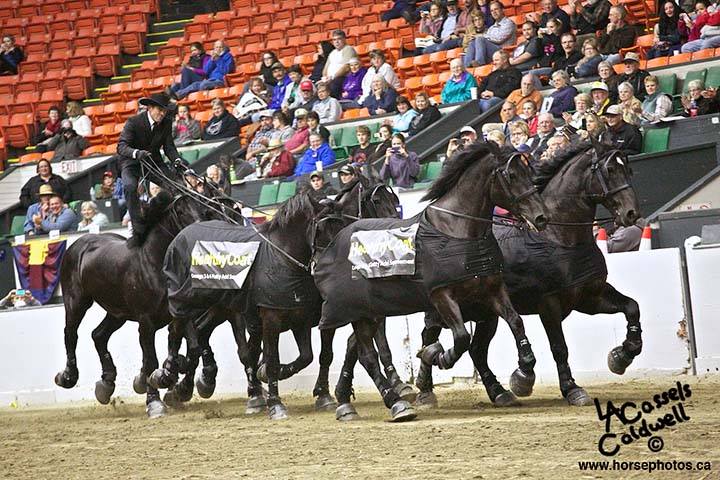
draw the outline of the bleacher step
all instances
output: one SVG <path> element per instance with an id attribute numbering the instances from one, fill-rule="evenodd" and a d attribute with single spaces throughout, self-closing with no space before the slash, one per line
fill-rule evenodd
<path id="1" fill-rule="evenodd" d="M 184 30 L 185 25 L 192 22 L 192 18 L 187 18 L 185 19 L 177 20 L 161 22 L 157 22 L 151 25 L 149 29 L 149 33 L 167 32 L 179 30 Z"/>

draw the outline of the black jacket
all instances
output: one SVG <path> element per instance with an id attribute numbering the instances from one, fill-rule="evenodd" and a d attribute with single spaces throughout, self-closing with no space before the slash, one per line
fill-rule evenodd
<path id="1" fill-rule="evenodd" d="M 635 43 L 637 38 L 637 32 L 634 26 L 627 24 L 612 31 L 608 34 L 604 31 L 599 38 L 600 53 L 606 55 L 619 53 L 620 49 L 632 47 Z"/>
<path id="2" fill-rule="evenodd" d="M 137 150 L 145 150 L 151 153 L 153 162 L 159 165 L 163 162 L 160 152 L 161 146 L 165 155 L 172 161 L 181 158 L 174 143 L 172 132 L 172 125 L 173 115 L 167 114 L 162 121 L 155 126 L 155 132 L 151 131 L 150 123 L 147 112 L 143 112 L 128 119 L 119 138 L 116 159 L 121 167 L 139 165 L 139 160 L 133 156 Z"/>
<path id="3" fill-rule="evenodd" d="M 643 141 L 641 131 L 635 126 L 627 123 L 623 121 L 621 125 L 616 129 L 608 128 L 607 132 L 602 139 L 604 141 L 608 141 L 614 146 L 628 155 L 641 154 Z"/>
<path id="4" fill-rule="evenodd" d="M 492 72 L 481 82 L 478 91 L 482 92 L 486 90 L 493 92 L 494 97 L 505 99 L 513 90 L 520 88 L 522 74 L 516 67 L 509 67 L 507 68 L 499 69 Z"/>
<path id="5" fill-rule="evenodd" d="M 440 119 L 442 116 L 438 109 L 435 105 L 430 105 L 422 111 L 418 111 L 418 115 L 412 119 L 408 133 L 410 136 L 414 135 L 423 130 Z"/>
<path id="6" fill-rule="evenodd" d="M 644 80 L 651 74 L 645 70 L 639 70 L 630 76 L 623 74 L 620 77 L 620 82 L 629 82 L 633 86 L 634 90 L 634 96 L 640 100 L 643 101 L 647 95 Z"/>
<path id="7" fill-rule="evenodd" d="M 559 55 L 554 60 L 552 68 L 553 72 L 561 70 L 565 70 L 570 76 L 574 75 L 575 71 L 575 67 L 579 61 L 584 57 L 579 51 L 575 50 L 569 55 L 571 56 L 566 56 L 564 51 L 561 51 Z"/>
<path id="8" fill-rule="evenodd" d="M 580 13 L 573 13 L 571 16 L 571 26 L 577 30 L 576 34 L 579 35 L 594 33 L 597 31 L 605 29 L 609 21 L 608 16 L 611 5 L 609 1 L 605 0 L 597 0 L 594 4 L 583 8 Z"/>
<path id="9" fill-rule="evenodd" d="M 203 132 L 202 137 L 203 140 L 211 140 L 225 138 L 230 138 L 238 136 L 240 131 L 240 126 L 236 118 L 226 110 L 220 117 L 212 117 L 207 123 Z"/>
<path id="10" fill-rule="evenodd" d="M 39 175 L 37 175 L 29 179 L 21 189 L 20 200 L 23 207 L 26 208 L 39 201 L 39 197 L 38 193 L 41 185 L 48 184 L 52 187 L 53 192 L 61 196 L 64 202 L 67 202 L 71 200 L 71 193 L 65 180 L 60 176 L 52 173 L 49 179 L 46 183 Z"/>

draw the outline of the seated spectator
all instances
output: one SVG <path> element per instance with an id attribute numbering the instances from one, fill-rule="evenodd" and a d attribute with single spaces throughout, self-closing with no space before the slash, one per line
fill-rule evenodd
<path id="1" fill-rule="evenodd" d="M 688 37 L 688 42 L 682 45 L 681 52 L 686 53 L 695 52 L 703 49 L 720 47 L 720 9 L 716 10 L 711 10 L 702 2 L 697 2 L 696 6 L 697 15 L 692 23 L 689 16 L 686 13 L 682 18 L 690 30 Z"/>
<path id="2" fill-rule="evenodd" d="M 293 136 L 295 132 L 290 123 L 291 123 L 290 119 L 283 111 L 277 111 L 273 113 L 273 130 L 271 134 L 271 140 L 278 139 L 283 145 Z"/>
<path id="3" fill-rule="evenodd" d="M 418 114 L 412 107 L 409 100 L 403 96 L 399 96 L 396 100 L 397 115 L 388 121 L 393 127 L 393 133 L 404 133 L 408 131 L 412 121 Z"/>
<path id="4" fill-rule="evenodd" d="M 366 68 L 362 66 L 359 59 L 355 57 L 349 60 L 349 66 L 350 70 L 347 74 L 343 83 L 340 99 L 340 103 L 343 109 L 356 108 L 360 108 L 360 106 L 357 102 L 357 100 L 362 94 L 362 82 L 367 70 Z"/>
<path id="5" fill-rule="evenodd" d="M 392 128 L 388 125 L 381 125 L 376 135 L 380 142 L 371 147 L 371 152 L 367 158 L 366 163 L 371 164 L 377 161 L 385 156 L 386 150 L 390 148 L 392 140 Z"/>
<path id="6" fill-rule="evenodd" d="M 73 130 L 79 135 L 85 137 L 92 134 L 92 124 L 90 118 L 85 114 L 83 109 L 79 102 L 72 101 L 67 103 L 66 110 L 67 119 L 71 121 Z"/>
<path id="7" fill-rule="evenodd" d="M 333 45 L 330 41 L 324 40 L 318 44 L 317 49 L 317 59 L 309 78 L 313 82 L 319 82 L 323 78 L 323 74 L 327 60 L 328 56 L 334 49 Z"/>
<path id="8" fill-rule="evenodd" d="M 628 11 L 621 5 L 616 5 L 611 7 L 609 14 L 610 21 L 600 36 L 599 41 L 600 52 L 611 65 L 617 64 L 621 60 L 620 49 L 629 48 L 635 45 L 637 37 L 637 32 L 634 26 L 627 23 L 625 19 Z"/>
<path id="9" fill-rule="evenodd" d="M 107 200 L 114 199 L 118 200 L 118 205 L 122 207 L 125 205 L 125 201 L 123 185 L 121 178 L 116 178 L 112 171 L 109 170 L 104 172 L 101 184 L 95 186 L 91 192 L 91 200 Z"/>
<path id="10" fill-rule="evenodd" d="M 47 213 L 43 218 L 40 214 L 33 217 L 34 228 L 33 230 L 34 234 L 46 234 L 54 230 L 58 230 L 62 232 L 73 229 L 77 222 L 77 218 L 73 210 L 65 206 L 63 200 L 59 195 L 55 194 L 50 199 Z"/>
<path id="11" fill-rule="evenodd" d="M 576 129 L 583 129 L 586 114 L 589 112 L 592 105 L 592 99 L 590 95 L 585 93 L 579 93 L 574 97 L 575 112 L 572 114 L 566 111 L 561 114 L 566 124 Z"/>
<path id="12" fill-rule="evenodd" d="M 330 88 L 327 84 L 320 82 L 317 87 L 317 100 L 313 105 L 312 110 L 318 113 L 321 124 L 332 123 L 340 120 L 342 113 L 342 108 L 339 101 L 331 96 Z"/>
<path id="13" fill-rule="evenodd" d="M 311 112 L 314 105 L 318 100 L 315 94 L 315 88 L 312 82 L 308 80 L 303 80 L 300 85 L 300 90 L 301 102 L 298 109 L 303 109 L 307 111 L 307 112 Z M 289 112 L 294 114 L 294 111 Z"/>
<path id="14" fill-rule="evenodd" d="M 575 69 L 577 64 L 583 57 L 582 53 L 577 50 L 576 45 L 577 44 L 575 35 L 569 31 L 561 36 L 561 44 L 562 50 L 561 54 L 556 57 L 552 64 L 552 71 L 565 70 L 571 77 L 575 76 Z"/>
<path id="15" fill-rule="evenodd" d="M 540 163 L 544 163 L 550 161 L 555 155 L 558 151 L 571 145 L 567 136 L 563 134 L 557 133 L 547 140 L 547 148 L 542 154 L 539 159 Z"/>
<path id="16" fill-rule="evenodd" d="M 624 122 L 637 126 L 640 126 L 640 117 L 642 113 L 642 103 L 634 95 L 634 90 L 631 84 L 627 82 L 623 82 L 618 86 L 619 97 L 618 104 L 622 109 Z"/>
<path id="17" fill-rule="evenodd" d="M 167 93 L 172 97 L 172 93 L 187 87 L 194 82 L 200 82 L 206 79 L 205 67 L 211 58 L 205 51 L 201 42 L 193 42 L 190 46 L 190 55 L 187 64 L 183 63 L 181 66 L 180 78 L 180 82 L 172 85 Z"/>
<path id="18" fill-rule="evenodd" d="M 442 27 L 445 19 L 444 10 L 444 6 L 440 0 L 435 0 L 430 3 L 429 10 L 420 12 L 421 20 L 420 19 L 419 33 L 422 35 L 433 37 L 440 40 Z"/>
<path id="19" fill-rule="evenodd" d="M 668 116 L 673 112 L 673 100 L 671 96 L 660 91 L 658 87 L 658 80 L 656 76 L 650 75 L 644 79 L 645 87 L 647 94 L 642 104 L 641 123 L 646 124 L 655 123 Z"/>
<path id="20" fill-rule="evenodd" d="M 581 139 L 586 139 L 591 138 L 599 141 L 605 134 L 607 130 L 607 126 L 603 117 L 601 117 L 592 112 L 585 113 L 583 128 L 577 131 Z"/>
<path id="21" fill-rule="evenodd" d="M 18 65 L 24 60 L 24 54 L 21 48 L 15 44 L 15 39 L 13 35 L 3 35 L 2 40 L 2 44 L 0 44 L 0 75 L 16 75 L 18 72 Z"/>
<path id="22" fill-rule="evenodd" d="M 717 113 L 720 111 L 716 95 L 703 95 L 704 85 L 701 80 L 691 80 L 688 85 L 688 95 L 683 94 L 681 97 L 681 102 L 684 109 L 683 115 L 687 117 L 692 117 Z"/>
<path id="23" fill-rule="evenodd" d="M 607 0 L 588 0 L 584 1 L 576 0 L 569 0 L 568 7 L 571 13 L 570 18 L 570 26 L 575 29 L 577 35 L 590 35 L 594 36 L 597 32 L 605 29 L 609 22 L 609 12 L 612 4 Z"/>
<path id="24" fill-rule="evenodd" d="M 510 131 L 509 139 L 510 143 L 514 149 L 519 151 L 521 149 L 521 145 L 527 146 L 527 143 L 530 137 L 530 132 L 527 124 L 523 121 L 517 121 L 512 123 L 509 127 L 509 133 Z"/>
<path id="25" fill-rule="evenodd" d="M 530 148 L 530 152 L 533 158 L 538 161 L 542 154 L 547 148 L 547 142 L 556 132 L 553 115 L 547 112 L 538 114 L 538 126 L 537 133 L 527 141 L 527 144 Z"/>
<path id="26" fill-rule="evenodd" d="M 479 65 L 478 61 L 474 57 L 475 47 L 470 53 L 468 50 L 469 45 L 474 43 L 474 41 L 485 33 L 486 27 L 482 11 L 478 10 L 472 10 L 470 13 L 470 19 L 464 35 L 462 45 L 464 53 L 463 62 L 465 67 L 467 68 L 474 65 Z"/>
<path id="27" fill-rule="evenodd" d="M 324 183 L 324 177 L 322 172 L 317 171 L 313 171 L 310 175 L 310 188 L 309 192 L 316 200 L 320 200 L 332 195 L 336 195 L 338 192 L 332 185 Z"/>
<path id="28" fill-rule="evenodd" d="M 569 75 L 563 69 L 552 73 L 552 83 L 555 88 L 549 96 L 552 100 L 550 107 L 547 111 L 557 118 L 561 117 L 563 113 L 572 110 L 574 106 L 574 99 L 578 92 L 576 88 L 570 84 Z"/>
<path id="29" fill-rule="evenodd" d="M 380 74 L 376 74 L 372 81 L 372 91 L 364 100 L 363 106 L 368 109 L 370 115 L 381 115 L 394 112 L 396 108 L 395 104 L 397 95 L 395 89 L 388 85 L 384 77 Z"/>
<path id="30" fill-rule="evenodd" d="M 551 20 L 559 20 L 559 24 L 560 28 L 554 33 L 559 36 L 570 30 L 570 17 L 565 11 L 558 6 L 557 0 L 542 0 L 540 4 L 542 12 L 539 19 L 535 17 L 528 19 L 536 22 L 540 28 L 539 33 L 545 35 L 550 32 L 549 24 Z"/>
<path id="31" fill-rule="evenodd" d="M 427 54 L 439 51 L 450 50 L 461 46 L 468 18 L 467 11 L 461 11 L 458 7 L 457 0 L 446 0 L 446 11 L 441 28 L 435 37 L 434 44 L 425 48 L 422 52 Z"/>
<path id="32" fill-rule="evenodd" d="M 254 162 L 257 155 L 265 152 L 270 140 L 273 130 L 273 111 L 269 110 L 264 110 L 259 113 L 260 119 L 260 125 L 249 142 L 246 151 L 245 157 L 248 162 Z"/>
<path id="33" fill-rule="evenodd" d="M 27 208 L 26 217 L 24 224 L 24 234 L 34 235 L 35 223 L 34 219 L 37 214 L 43 220 L 49 211 L 49 204 L 50 198 L 55 195 L 52 188 L 48 183 L 40 186 L 38 194 L 39 200 L 31 205 Z"/>
<path id="34" fill-rule="evenodd" d="M 277 138 L 271 140 L 266 152 L 259 164 L 259 178 L 268 178 L 283 177 L 292 175 L 295 165 L 295 161 L 292 156 L 284 147 L 281 141 Z"/>
<path id="35" fill-rule="evenodd" d="M 402 134 L 396 133 L 392 136 L 391 147 L 386 151 L 385 160 L 380 171 L 380 176 L 383 180 L 392 179 L 394 185 L 398 187 L 407 188 L 412 188 L 420 171 L 420 166 L 416 152 L 408 152 L 406 148 L 405 138 Z"/>
<path id="36" fill-rule="evenodd" d="M 471 89 L 479 87 L 473 75 L 466 71 L 461 60 L 456 58 L 450 62 L 450 70 L 452 75 L 447 81 L 441 93 L 442 103 L 450 103 L 465 102 L 472 99 Z"/>
<path id="37" fill-rule="evenodd" d="M 643 218 L 639 218 L 634 225 L 628 227 L 620 226 L 608 235 L 607 241 L 608 253 L 616 253 L 634 251 L 638 251 L 641 242 L 643 229 L 649 223 Z"/>
<path id="38" fill-rule="evenodd" d="M 216 98 L 211 103 L 213 116 L 209 120 L 205 126 L 202 136 L 202 140 L 215 140 L 225 138 L 237 137 L 240 132 L 240 126 L 237 119 L 227 111 L 224 101 L 220 98 Z"/>
<path id="39" fill-rule="evenodd" d="M 55 194 L 60 195 L 66 203 L 70 200 L 70 191 L 64 178 L 58 175 L 53 173 L 50 160 L 42 159 L 37 162 L 36 171 L 37 175 L 30 178 L 21 188 L 20 201 L 24 208 L 28 208 L 30 205 L 39 201 L 39 191 L 42 185 L 49 185 Z"/>
<path id="40" fill-rule="evenodd" d="M 370 50 L 370 58 L 371 66 L 368 70 L 363 78 L 362 85 L 362 94 L 357 101 L 361 106 L 372 91 L 372 81 L 377 74 L 382 75 L 386 83 L 396 90 L 401 87 L 400 81 L 393 69 L 386 61 L 384 52 L 378 49 Z"/>
<path id="41" fill-rule="evenodd" d="M 489 142 L 494 142 L 497 146 L 503 148 L 506 144 L 507 138 L 501 131 L 497 130 L 493 130 L 488 132 L 485 139 Z"/>
<path id="42" fill-rule="evenodd" d="M 286 87 L 281 106 L 281 109 L 286 113 L 288 113 L 299 107 L 302 102 L 302 98 L 300 94 L 300 84 L 302 80 L 302 72 L 300 66 L 296 65 L 292 65 L 288 70 L 288 76 L 290 81 Z"/>
<path id="43" fill-rule="evenodd" d="M 524 39 L 515 49 L 512 55 L 509 59 L 509 64 L 521 71 L 526 71 L 536 66 L 543 54 L 542 45 L 542 40 L 538 37 L 537 26 L 534 22 L 526 21 L 522 26 L 522 32 Z"/>
<path id="44" fill-rule="evenodd" d="M 560 57 L 563 53 L 560 36 L 560 32 L 562 29 L 562 24 L 560 20 L 552 18 L 548 20 L 546 29 L 540 29 L 545 32 L 541 37 L 541 55 L 537 62 L 537 66 L 528 72 L 537 76 L 551 74 L 553 62 Z"/>
<path id="45" fill-rule="evenodd" d="M 235 72 L 235 64 L 233 56 L 226 44 L 221 40 L 217 40 L 214 44 L 210 59 L 205 65 L 204 69 L 205 79 L 191 83 L 186 87 L 174 90 L 170 93 L 177 99 L 181 99 L 193 92 L 204 90 L 210 90 L 225 86 L 225 75 Z"/>
<path id="46" fill-rule="evenodd" d="M 200 139 L 202 134 L 200 124 L 197 120 L 193 119 L 190 113 L 190 109 L 188 105 L 179 105 L 177 111 L 176 117 L 173 123 L 172 132 L 175 145 L 185 145 Z"/>
<path id="47" fill-rule="evenodd" d="M 287 74 L 284 66 L 281 62 L 277 62 L 271 67 L 273 76 L 277 82 L 273 89 L 271 98 L 268 107 L 273 110 L 280 110 L 282 107 L 282 103 L 285 96 L 285 92 L 287 87 L 291 82 L 290 78 Z"/>
<path id="48" fill-rule="evenodd" d="M 500 130 L 506 137 L 510 135 L 509 126 L 511 123 L 522 119 L 517 113 L 517 108 L 514 103 L 506 100 L 503 104 L 500 111 L 500 117 L 501 123 L 494 123 L 486 122 L 482 127 L 482 132 L 486 134 L 493 130 Z"/>
<path id="49" fill-rule="evenodd" d="M 81 204 L 81 213 L 82 219 L 78 224 L 77 231 L 89 231 L 92 225 L 96 225 L 98 228 L 106 226 L 110 223 L 108 217 L 103 213 L 98 211 L 97 205 L 92 201 L 86 201 Z"/>
<path id="50" fill-rule="evenodd" d="M 354 167 L 350 164 L 346 164 L 339 169 L 338 173 L 339 181 L 340 181 L 341 191 L 345 191 L 353 186 L 357 183 L 358 177 L 358 173 Z"/>
<path id="51" fill-rule="evenodd" d="M 225 189 L 226 185 L 230 183 L 225 181 L 225 176 L 219 166 L 215 164 L 212 164 L 206 169 L 205 176 L 206 183 L 213 189 L 221 190 L 222 193 L 227 193 Z"/>
<path id="52" fill-rule="evenodd" d="M 79 158 L 83 150 L 90 145 L 85 138 L 79 135 L 73 130 L 71 122 L 67 119 L 62 121 L 59 134 L 53 137 L 46 145 L 48 150 L 55 152 L 51 161 L 59 161 Z"/>
<path id="53" fill-rule="evenodd" d="M 12 289 L 5 297 L 0 300 L 0 309 L 19 308 L 30 306 L 41 306 L 41 304 L 38 300 L 34 298 L 30 290 L 20 289 Z"/>
<path id="54" fill-rule="evenodd" d="M 611 105 L 611 102 L 609 96 L 608 86 L 601 82 L 593 82 L 591 85 L 591 95 L 593 103 L 590 110 L 597 115 L 600 116 L 604 115 L 605 110 Z"/>
<path id="55" fill-rule="evenodd" d="M 292 155 L 295 160 L 299 159 L 308 147 L 309 145 L 309 135 L 310 133 L 307 121 L 308 112 L 304 109 L 298 108 L 300 109 L 295 110 L 295 127 L 293 135 L 285 141 L 285 149 Z"/>
<path id="56" fill-rule="evenodd" d="M 494 57 L 494 53 L 501 50 L 504 47 L 513 45 L 516 40 L 516 26 L 511 19 L 505 16 L 503 4 L 494 0 L 490 5 L 490 10 L 494 23 L 488 27 L 485 33 L 481 36 L 476 37 L 474 41 L 468 44 L 466 55 L 472 58 L 470 65 L 484 65 L 489 63 Z"/>
<path id="57" fill-rule="evenodd" d="M 596 76 L 597 74 L 599 64 L 603 59 L 602 55 L 599 53 L 596 40 L 592 38 L 586 40 L 583 44 L 583 50 L 584 56 L 577 62 L 575 69 L 575 78 L 582 78 Z"/>
<path id="58" fill-rule="evenodd" d="M 673 55 L 673 51 L 680 51 L 682 45 L 687 39 L 689 30 L 684 21 L 680 19 L 681 9 L 672 1 L 665 1 L 660 12 L 659 21 L 654 28 L 653 46 L 646 53 L 646 58 L 651 59 L 660 57 Z"/>
<path id="59" fill-rule="evenodd" d="M 628 155 L 632 155 L 640 153 L 642 149 L 642 135 L 636 126 L 626 123 L 623 119 L 623 113 L 622 108 L 618 105 L 611 105 L 605 110 L 604 117 L 607 123 L 607 131 L 600 138 L 601 140 L 611 144 L 616 148 Z"/>
<path id="60" fill-rule="evenodd" d="M 617 74 L 611 64 L 607 61 L 603 61 L 598 64 L 598 73 L 600 80 L 608 86 L 609 97 L 611 102 L 616 102 L 618 98 L 618 85 L 623 82 L 622 76 Z"/>
<path id="61" fill-rule="evenodd" d="M 328 56 L 323 72 L 323 77 L 321 81 L 327 83 L 331 96 L 335 98 L 340 98 L 342 87 L 345 77 L 349 71 L 349 61 L 353 58 L 358 58 L 358 54 L 353 47 L 347 44 L 347 37 L 343 30 L 337 29 L 332 32 L 332 36 L 331 40 L 334 48 Z"/>
<path id="62" fill-rule="evenodd" d="M 478 88 L 480 97 L 479 106 L 481 112 L 486 112 L 495 105 L 502 102 L 512 91 L 520 87 L 522 75 L 520 71 L 508 63 L 508 56 L 507 52 L 501 50 L 493 53 L 493 71 L 485 78 L 482 81 Z"/>
<path id="63" fill-rule="evenodd" d="M 60 108 L 53 106 L 48 109 L 48 120 L 40 132 L 35 138 L 34 143 L 38 146 L 35 150 L 41 153 L 48 150 L 45 148 L 41 148 L 40 145 L 46 142 L 59 133 L 61 122 Z"/>
<path id="64" fill-rule="evenodd" d="M 272 67 L 278 60 L 277 55 L 271 51 L 267 51 L 263 53 L 260 70 L 260 77 L 263 82 L 267 87 L 264 87 L 263 90 L 270 89 L 274 88 L 277 83 L 277 79 L 273 76 L 272 71 Z"/>
<path id="65" fill-rule="evenodd" d="M 334 146 L 334 137 L 332 136 L 327 128 L 320 124 L 320 121 L 318 113 L 314 111 L 308 112 L 307 119 L 309 131 L 309 134 L 318 133 L 322 137 L 324 142 L 328 143 L 330 146 Z"/>
<path id="66" fill-rule="evenodd" d="M 370 129 L 365 125 L 359 125 L 356 129 L 356 137 L 358 141 L 358 145 L 353 150 L 350 156 L 350 163 L 354 165 L 361 165 L 366 164 L 368 159 L 372 154 L 374 149 L 370 142 L 371 136 Z"/>
<path id="67" fill-rule="evenodd" d="M 536 82 L 536 77 L 531 74 L 527 74 L 522 77 L 520 84 L 520 88 L 514 90 L 507 96 L 507 100 L 517 106 L 522 106 L 527 101 L 531 101 L 535 103 L 537 109 L 539 109 L 543 101 L 543 95 L 535 88 Z"/>
<path id="68" fill-rule="evenodd" d="M 310 146 L 305 152 L 300 160 L 297 164 L 294 170 L 294 176 L 300 176 L 316 170 L 322 170 L 332 165 L 336 160 L 335 155 L 332 149 L 319 133 L 311 133 L 309 138 Z"/>
<path id="69" fill-rule="evenodd" d="M 382 21 L 388 22 L 393 19 L 400 18 L 404 18 L 408 24 L 414 24 L 417 19 L 416 3 L 415 0 L 394 0 L 393 5 L 391 9 L 382 13 L 381 16 Z"/>
<path id="70" fill-rule="evenodd" d="M 522 107 L 521 105 L 522 110 L 519 116 L 528 126 L 529 130 L 529 135 L 532 136 L 537 133 L 537 126 L 538 118 L 537 116 L 538 108 L 534 101 L 530 100 L 523 102 Z"/>
<path id="71" fill-rule="evenodd" d="M 644 84 L 644 79 L 649 75 L 648 71 L 640 69 L 640 59 L 638 54 L 633 52 L 628 52 L 623 60 L 625 69 L 625 73 L 620 78 L 622 82 L 628 82 L 633 88 L 636 96 L 640 101 L 644 100 L 646 94 Z"/>
<path id="72" fill-rule="evenodd" d="M 464 151 L 468 146 L 477 141 L 477 134 L 474 128 L 468 125 L 464 125 L 459 132 L 459 139 L 453 137 L 449 142 L 446 151 L 446 158 L 448 159 L 452 157 L 452 155 L 459 151 Z"/>
<path id="73" fill-rule="evenodd" d="M 424 92 L 420 92 L 416 94 L 415 101 L 415 110 L 418 114 L 411 121 L 409 130 L 407 132 L 409 136 L 414 135 L 423 130 L 437 121 L 441 118 L 441 114 L 436 106 L 431 103 L 428 95 Z"/>

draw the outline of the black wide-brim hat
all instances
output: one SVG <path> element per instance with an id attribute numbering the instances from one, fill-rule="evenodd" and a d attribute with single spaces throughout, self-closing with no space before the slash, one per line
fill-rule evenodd
<path id="1" fill-rule="evenodd" d="M 163 93 L 155 93 L 148 97 L 144 97 L 139 100 L 139 104 L 149 107 L 150 106 L 156 106 L 164 109 L 169 111 L 173 111 L 176 109 L 177 105 L 167 94 Z"/>

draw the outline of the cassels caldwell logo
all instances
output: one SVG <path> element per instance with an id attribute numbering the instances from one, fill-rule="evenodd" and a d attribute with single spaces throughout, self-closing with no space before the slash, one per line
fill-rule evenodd
<path id="1" fill-rule="evenodd" d="M 653 452 L 660 452 L 664 446 L 664 441 L 658 433 L 667 428 L 674 427 L 691 419 L 685 410 L 684 401 L 692 396 L 690 385 L 677 382 L 676 386 L 658 394 L 638 405 L 634 402 L 625 402 L 618 408 L 612 401 L 608 401 L 604 412 L 599 400 L 595 397 L 594 401 L 599 421 L 605 420 L 605 433 L 599 438 L 598 449 L 603 456 L 614 456 L 619 452 L 622 446 L 629 445 L 641 439 L 648 438 L 647 443 L 648 449 Z M 624 426 L 630 425 L 626 431 L 611 431 L 611 421 L 614 416 Z M 650 418 L 644 418 L 647 414 Z"/>

